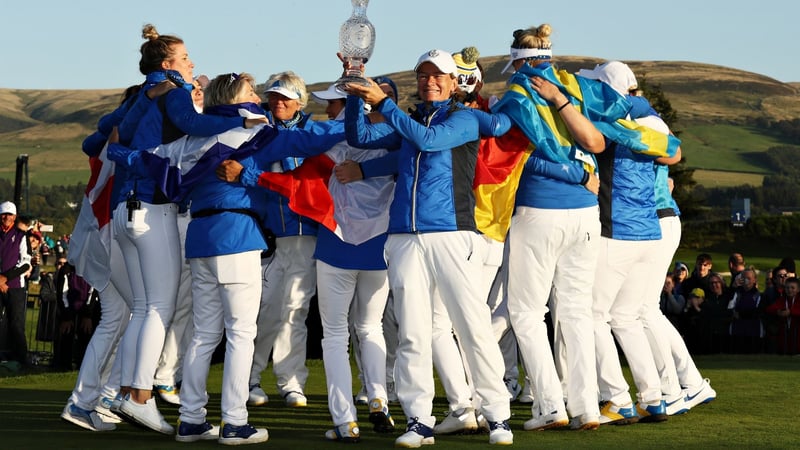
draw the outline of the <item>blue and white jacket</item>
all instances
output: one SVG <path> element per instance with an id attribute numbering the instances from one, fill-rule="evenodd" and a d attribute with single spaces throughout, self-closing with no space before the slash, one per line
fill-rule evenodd
<path id="1" fill-rule="evenodd" d="M 361 99 L 348 95 L 345 125 L 348 143 L 354 147 L 397 149 L 398 175 L 394 198 L 390 210 L 389 233 L 416 233 L 463 230 L 476 231 L 474 212 L 475 202 L 472 189 L 479 142 L 478 120 L 472 112 L 462 105 L 449 100 L 417 105 L 417 110 L 410 116 L 406 114 L 391 100 L 383 100 L 374 110 L 381 113 L 386 119 L 385 123 L 369 124 L 365 121 Z"/>
<path id="2" fill-rule="evenodd" d="M 154 148 L 161 144 L 171 142 L 184 135 L 208 137 L 244 125 L 244 118 L 203 115 L 195 110 L 191 95 L 192 84 L 184 83 L 182 88 L 173 89 L 157 99 L 150 101 L 144 93 L 156 84 L 168 78 L 164 72 L 155 72 L 148 75 L 146 85 L 140 92 L 136 103 L 120 125 L 120 143 L 133 150 L 142 150 Z M 145 174 L 137 174 L 129 169 L 124 178 L 117 178 L 115 171 L 115 183 L 120 184 L 121 196 L 133 193 L 139 200 L 153 204 L 166 203 L 163 193 L 159 192 L 151 178 Z M 127 164 L 125 157 L 114 159 L 118 166 Z M 170 71 L 173 79 L 180 80 L 180 74 Z"/>

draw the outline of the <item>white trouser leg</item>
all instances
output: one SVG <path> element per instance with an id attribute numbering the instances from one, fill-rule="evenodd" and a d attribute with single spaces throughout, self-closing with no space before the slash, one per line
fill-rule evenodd
<path id="1" fill-rule="evenodd" d="M 193 311 L 194 331 L 193 338 L 185 356 L 183 373 L 184 377 L 181 394 L 181 420 L 193 423 L 202 423 L 206 418 L 206 384 L 211 357 L 225 330 L 227 340 L 222 385 L 221 408 L 223 421 L 238 427 L 248 422 L 246 403 L 248 396 L 248 374 L 251 366 L 261 285 L 259 263 L 260 251 L 252 251 L 243 253 L 206 258 L 197 258 L 190 260 L 193 282 Z"/>
<path id="2" fill-rule="evenodd" d="M 432 428 L 435 423 L 435 418 L 432 414 L 432 404 L 435 389 L 432 373 L 432 297 L 433 285 L 430 272 L 424 257 L 424 248 L 421 241 L 421 235 L 405 234 L 390 234 L 385 245 L 389 282 L 393 294 L 394 310 L 398 325 L 395 369 L 394 373 L 397 393 L 399 401 L 407 418 L 417 417 L 418 421 Z"/>
<path id="3" fill-rule="evenodd" d="M 103 397 L 114 398 L 119 391 L 121 378 L 122 354 L 121 347 L 121 343 L 131 317 L 131 310 L 133 306 L 133 295 L 131 285 L 125 265 L 122 252 L 117 239 L 112 239 L 110 246 L 110 255 L 109 268 L 111 276 L 109 284 L 114 286 L 114 289 L 125 304 L 125 312 L 118 335 L 110 350 L 111 352 L 109 356 L 112 362 L 108 375 L 101 378 L 104 384 L 102 387 L 99 395 Z"/>
<path id="4" fill-rule="evenodd" d="M 317 279 L 320 316 L 323 328 L 322 351 L 328 394 L 328 405 L 333 423 L 337 425 L 357 421 L 357 414 L 352 395 L 352 378 L 349 353 L 349 316 L 354 295 L 358 271 L 337 268 L 317 260 Z"/>
<path id="5" fill-rule="evenodd" d="M 472 405 L 472 390 L 467 380 L 461 352 L 452 332 L 452 324 L 438 291 L 435 291 L 433 301 L 433 323 L 432 346 L 433 363 L 447 398 L 451 412 Z"/>
<path id="6" fill-rule="evenodd" d="M 564 411 L 563 393 L 549 344 L 544 317 L 553 285 L 558 292 L 556 312 L 567 355 L 569 410 L 572 415 L 597 414 L 596 384 L 594 370 L 593 341 L 591 322 L 591 288 L 593 281 L 599 231 L 599 218 L 596 207 L 571 210 L 547 210 L 532 208 L 518 208 L 511 225 L 511 249 L 509 265 L 509 311 L 526 370 L 526 377 L 531 381 L 540 412 Z"/>
<path id="7" fill-rule="evenodd" d="M 385 270 L 363 270 L 358 273 L 354 302 L 355 306 L 352 321 L 358 340 L 360 349 L 362 369 L 369 398 L 380 398 L 387 401 L 386 380 L 386 347 L 382 322 L 388 294 L 388 278 Z"/>
<path id="8" fill-rule="evenodd" d="M 261 260 L 262 285 L 262 293 L 260 299 L 260 306 L 257 321 L 257 335 L 255 340 L 254 355 L 249 380 L 251 386 L 260 383 L 262 372 L 267 368 L 270 356 L 281 321 L 281 314 L 283 303 L 279 282 L 267 282 L 269 276 L 270 280 L 281 280 L 285 269 L 284 260 L 274 258 L 274 254 L 270 258 Z"/>
<path id="9" fill-rule="evenodd" d="M 283 396 L 292 391 L 303 392 L 308 373 L 305 365 L 307 336 L 306 320 L 311 297 L 315 294 L 316 285 L 315 262 L 313 255 L 317 238 L 309 235 L 278 238 L 275 258 L 290 258 L 283 278 L 282 295 L 284 306 L 281 317 L 282 322 L 278 330 L 272 350 L 273 366 L 279 391 Z M 267 283 L 271 285 L 272 281 L 267 274 Z M 286 249 L 281 253 L 281 248 Z"/>
<path id="10" fill-rule="evenodd" d="M 386 383 L 395 383 L 395 369 L 396 351 L 398 344 L 398 340 L 397 335 L 398 331 L 398 327 L 394 309 L 394 298 L 390 289 L 383 317 L 383 326 L 386 349 Z"/>
<path id="11" fill-rule="evenodd" d="M 510 418 L 510 406 L 508 393 L 503 382 L 503 359 L 491 327 L 491 315 L 486 301 L 487 293 L 475 283 L 481 281 L 481 272 L 485 259 L 486 247 L 482 237 L 475 233 L 466 231 L 430 233 L 421 236 L 426 248 L 425 256 L 427 264 L 432 270 L 432 276 L 453 324 L 453 328 L 459 341 L 474 389 L 481 402 L 480 408 L 487 420 L 497 422 Z"/>
<path id="12" fill-rule="evenodd" d="M 597 348 L 598 375 L 601 397 L 617 404 L 627 404 L 629 397 L 627 385 L 622 376 L 619 360 L 609 329 L 614 333 L 626 357 L 638 390 L 637 397 L 641 401 L 650 403 L 661 400 L 661 383 L 640 318 L 643 295 L 651 279 L 646 277 L 658 258 L 654 253 L 655 241 L 625 241 L 601 238 L 601 246 L 594 286 L 594 311 Z"/>
<path id="13" fill-rule="evenodd" d="M 191 326 L 192 320 L 191 272 L 188 262 L 183 256 L 185 252 L 185 237 L 190 217 L 188 213 L 177 215 L 177 223 L 181 248 L 181 261 L 179 282 L 175 310 L 172 322 L 167 330 L 163 349 L 158 362 L 154 380 L 155 385 L 173 385 L 180 380 L 180 372 L 184 353 L 192 334 Z"/>
<path id="14" fill-rule="evenodd" d="M 113 363 L 111 357 L 128 320 L 130 313 L 125 302 L 116 290 L 113 283 L 109 282 L 106 288 L 100 293 L 101 305 L 101 316 L 100 321 L 91 338 L 85 353 L 70 400 L 79 407 L 86 409 L 93 409 L 99 397 L 103 383 L 108 379 Z"/>
<path id="15" fill-rule="evenodd" d="M 131 317 L 118 349 L 118 357 L 120 361 L 120 386 L 131 386 L 135 367 L 137 359 L 136 355 L 138 340 L 146 311 L 147 301 L 141 272 L 138 252 L 126 229 L 128 213 L 125 202 L 121 202 L 115 210 L 112 218 L 114 238 L 117 242 L 127 275 L 131 294 L 129 307 L 131 312 Z M 114 259 L 112 253 L 112 265 Z"/>
<path id="16" fill-rule="evenodd" d="M 163 347 L 166 331 L 171 322 L 175 307 L 180 276 L 181 257 L 179 237 L 177 226 L 177 204 L 152 205 L 142 202 L 142 209 L 145 213 L 145 225 L 141 228 L 127 229 L 137 249 L 147 302 L 146 312 L 137 343 L 137 361 L 131 386 L 140 389 L 152 389 L 155 372 Z"/>

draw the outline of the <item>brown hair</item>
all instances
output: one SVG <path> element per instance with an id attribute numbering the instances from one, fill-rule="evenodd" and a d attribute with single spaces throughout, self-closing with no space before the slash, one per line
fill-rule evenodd
<path id="1" fill-rule="evenodd" d="M 170 58 L 173 54 L 172 47 L 177 44 L 184 44 L 183 40 L 175 36 L 169 35 L 160 35 L 153 24 L 145 24 L 142 30 L 142 38 L 147 41 L 140 47 L 141 58 L 139 64 L 140 71 L 143 75 L 147 75 L 152 72 L 161 70 L 161 63 Z"/>

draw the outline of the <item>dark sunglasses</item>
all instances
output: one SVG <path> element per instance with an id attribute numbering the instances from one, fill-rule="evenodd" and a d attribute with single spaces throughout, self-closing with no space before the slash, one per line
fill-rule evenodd
<path id="1" fill-rule="evenodd" d="M 477 77 L 474 75 L 469 75 L 459 74 L 457 79 L 459 85 L 473 85 L 477 83 Z"/>

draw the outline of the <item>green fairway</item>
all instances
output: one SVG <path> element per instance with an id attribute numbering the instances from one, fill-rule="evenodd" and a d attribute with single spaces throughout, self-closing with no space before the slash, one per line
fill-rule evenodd
<path id="1" fill-rule="evenodd" d="M 519 448 L 616 448 L 640 449 L 657 448 L 796 448 L 798 441 L 795 421 L 800 403 L 800 357 L 766 356 L 713 355 L 695 358 L 696 363 L 704 376 L 709 377 L 719 399 L 709 404 L 698 406 L 686 415 L 672 417 L 662 424 L 639 424 L 621 427 L 603 426 L 596 432 L 551 431 L 541 432 L 524 432 L 521 424 L 530 417 L 530 406 L 513 403 L 511 425 L 515 433 L 515 445 Z M 0 429 L 3 435 L 1 448 L 18 449 L 38 448 L 60 449 L 64 448 L 97 449 L 123 448 L 130 449 L 184 448 L 187 444 L 176 443 L 173 438 L 122 423 L 115 432 L 93 433 L 62 421 L 59 416 L 72 388 L 76 373 L 70 372 L 0 378 Z M 274 389 L 274 378 L 269 370 L 264 373 L 263 385 L 272 398 L 265 407 L 250 407 L 250 423 L 269 428 L 270 440 L 262 445 L 277 449 L 301 449 L 336 448 L 342 444 L 326 442 L 322 434 L 331 426 L 326 403 L 323 366 L 320 360 L 307 362 L 311 372 L 307 389 L 309 404 L 307 408 L 293 409 L 284 406 Z M 368 412 L 365 406 L 359 406 L 362 430 L 361 449 L 391 448 L 398 432 L 392 435 L 379 435 L 373 432 L 366 418 Z M 488 435 L 437 436 L 434 449 L 487 448 Z M 221 365 L 212 367 L 209 383 L 209 420 L 219 422 L 219 401 Z M 161 402 L 159 408 L 173 425 L 178 417 L 177 408 Z M 440 389 L 433 409 L 438 419 L 442 419 L 446 405 Z M 194 448 L 220 448 L 214 440 L 190 444 Z M 399 405 L 393 404 L 392 411 L 398 424 L 405 423 Z"/>

